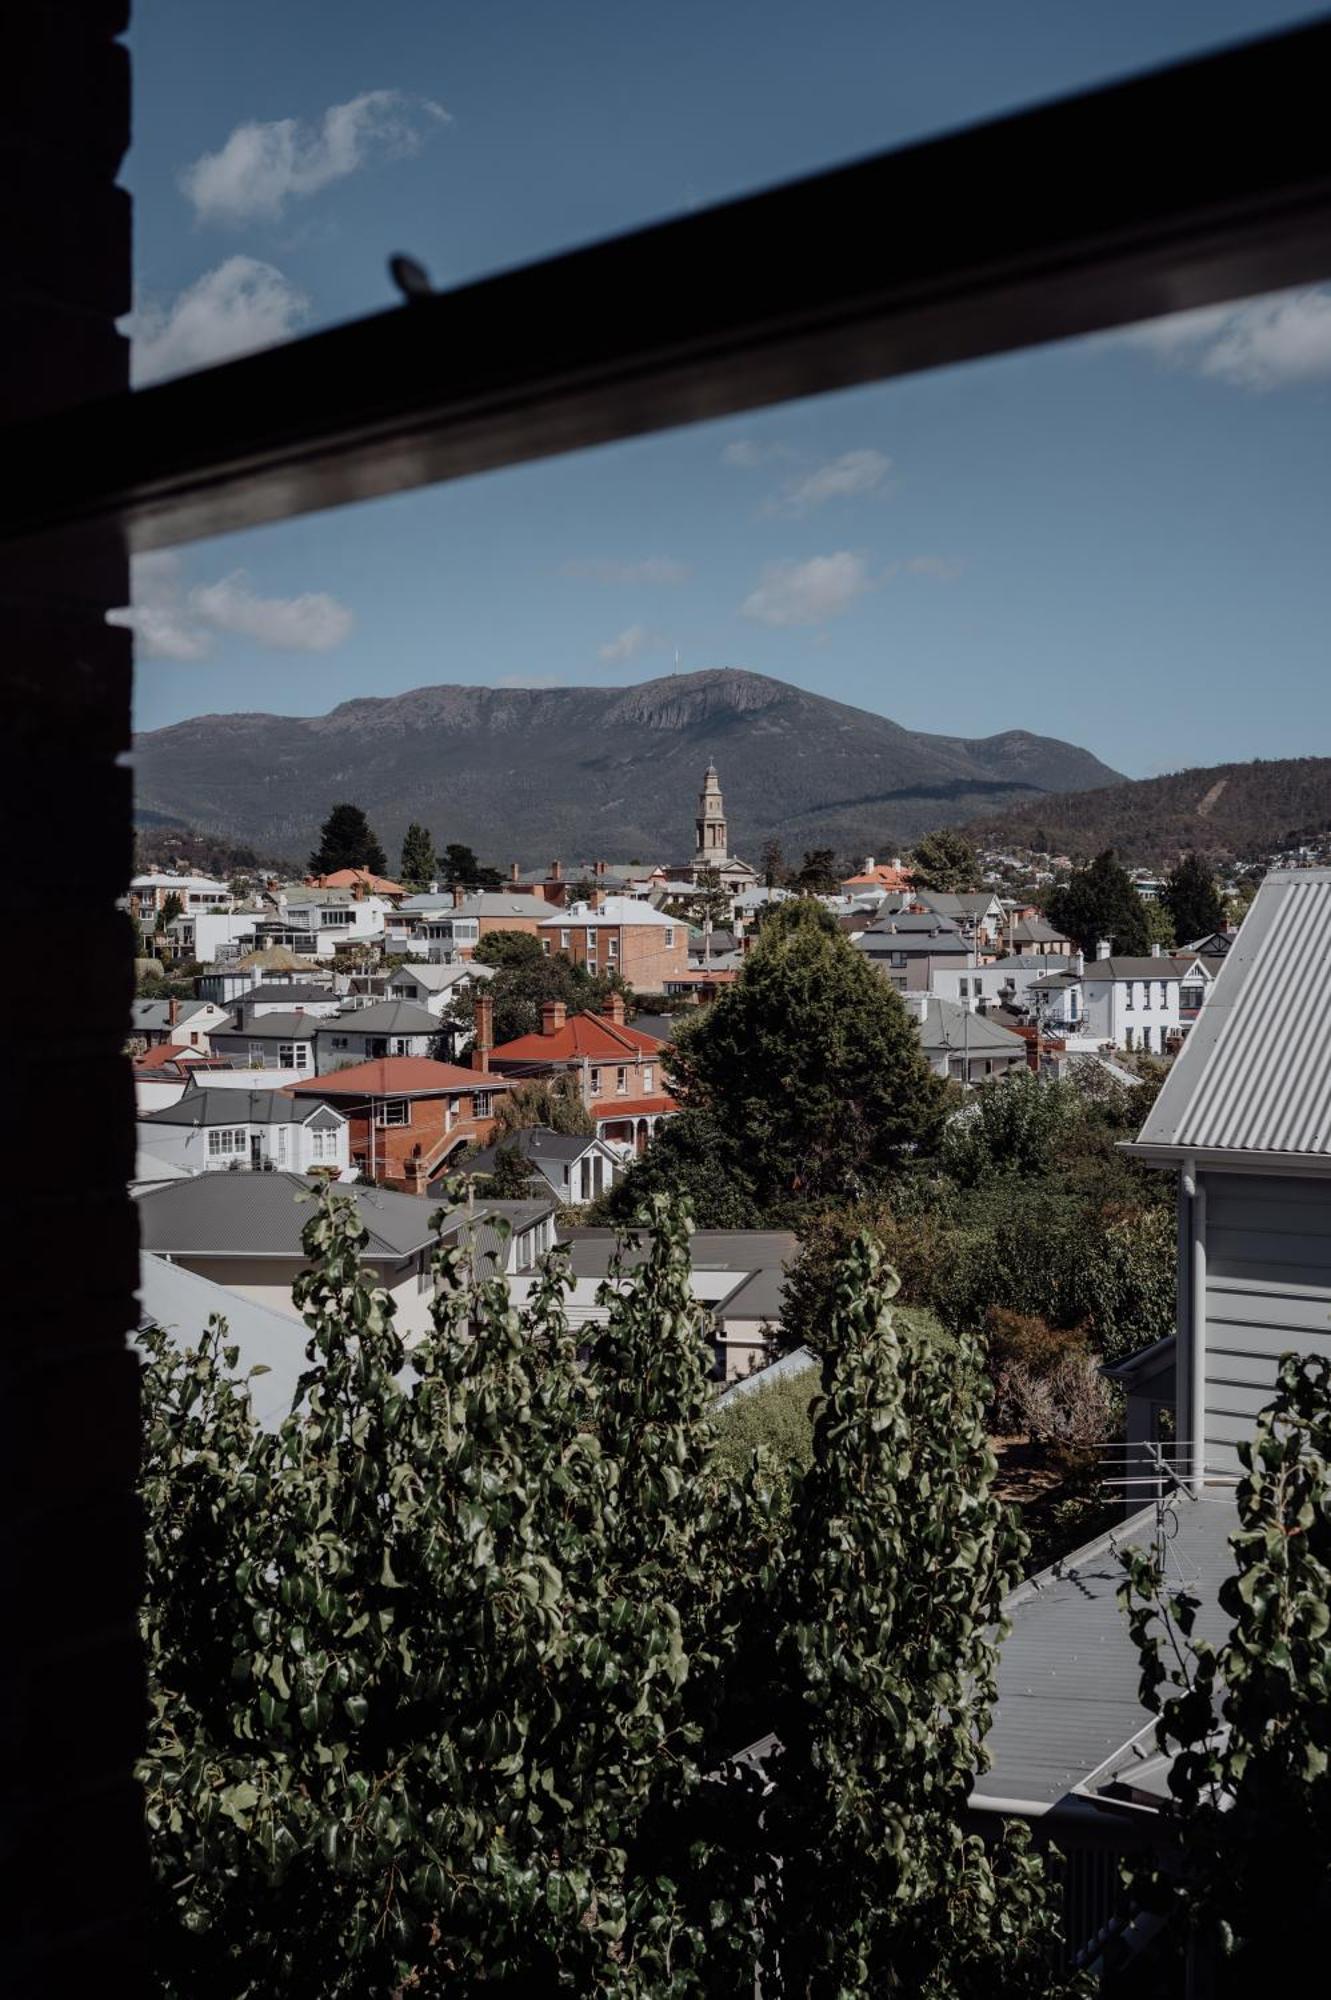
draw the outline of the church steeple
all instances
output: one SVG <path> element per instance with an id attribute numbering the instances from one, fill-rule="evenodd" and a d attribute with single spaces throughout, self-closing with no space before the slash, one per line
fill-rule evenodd
<path id="1" fill-rule="evenodd" d="M 724 866 L 729 860 L 728 829 L 716 766 L 709 761 L 699 798 L 699 811 L 695 823 L 696 831 L 695 868 Z"/>

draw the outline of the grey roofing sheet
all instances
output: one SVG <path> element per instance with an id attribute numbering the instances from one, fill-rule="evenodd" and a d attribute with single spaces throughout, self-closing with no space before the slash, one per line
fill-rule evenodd
<path id="1" fill-rule="evenodd" d="M 339 997 L 329 984 L 292 982 L 286 983 L 273 982 L 256 986 L 239 997 L 247 1010 L 256 1003 L 270 1003 L 283 1000 L 294 1007 L 297 1002 L 327 1003 Z"/>
<path id="2" fill-rule="evenodd" d="M 311 1118 L 312 1105 L 309 1098 L 295 1099 L 277 1090 L 209 1089 L 188 1088 L 175 1103 L 141 1115 L 141 1122 L 170 1126 L 233 1126 L 239 1124 L 303 1124 Z"/>
<path id="3" fill-rule="evenodd" d="M 722 1320 L 764 1322 L 777 1326 L 782 1321 L 786 1275 L 782 1266 L 765 1265 L 743 1280 L 732 1293 L 717 1303 L 715 1310 Z"/>
<path id="4" fill-rule="evenodd" d="M 714 1409 L 723 1409 L 756 1393 L 762 1392 L 782 1380 L 799 1377 L 819 1368 L 818 1358 L 806 1347 L 802 1346 L 780 1357 L 763 1368 L 749 1375 L 741 1377 L 718 1394 L 713 1405 Z"/>
<path id="5" fill-rule="evenodd" d="M 301 1230 L 311 1214 L 311 1204 L 301 1201 L 318 1183 L 295 1173 L 211 1172 L 143 1191 L 138 1198 L 142 1248 L 169 1255 L 264 1256 L 301 1257 Z M 373 1260 L 401 1260 L 434 1242 L 430 1221 L 437 1205 L 417 1196 L 349 1184 L 340 1190 L 353 1199 L 370 1236 L 364 1255 Z"/>
<path id="6" fill-rule="evenodd" d="M 1187 1151 L 1231 1150 L 1237 1153 L 1300 1155 L 1311 1161 L 1331 1161 L 1331 1040 L 1326 997 L 1331 985 L 1331 869 L 1272 872 L 1264 881 L 1230 951 L 1224 956 L 1205 1003 L 1139 1135 L 1139 1143 Z"/>
<path id="7" fill-rule="evenodd" d="M 468 1171 L 482 1173 L 491 1171 L 497 1153 L 502 1149 L 515 1150 L 522 1159 L 570 1163 L 578 1159 L 590 1148 L 596 1148 L 600 1142 L 590 1135 L 565 1135 L 540 1127 L 519 1129 L 477 1153 L 467 1163 Z"/>
<path id="8" fill-rule="evenodd" d="M 239 1349 L 237 1372 L 243 1376 L 257 1366 L 270 1371 L 254 1379 L 250 1387 L 251 1407 L 261 1427 L 274 1430 L 291 1407 L 299 1377 L 305 1367 L 306 1330 L 299 1318 L 281 1313 L 146 1251 L 140 1258 L 140 1325 L 157 1325 L 182 1346 L 197 1346 L 213 1315 L 226 1319 L 229 1340 Z"/>
<path id="9" fill-rule="evenodd" d="M 246 1027 L 214 1031 L 214 1039 L 228 1040 L 282 1039 L 287 1040 L 310 1040 L 324 1023 L 324 1017 L 294 1012 L 273 1012 L 262 1014 L 250 1021 Z"/>
<path id="10" fill-rule="evenodd" d="M 1178 978 L 1191 968 L 1195 960 L 1195 955 L 1179 956 L 1162 954 L 1158 956 L 1135 956 L 1113 955 L 1104 959 L 1086 959 L 1084 976 L 1087 981 L 1102 979 Z"/>
<path id="11" fill-rule="evenodd" d="M 921 1044 L 928 1051 L 968 1052 L 972 1055 L 983 1055 L 986 1050 L 998 1053 L 1013 1054 L 1025 1050 L 1026 1044 L 1022 1037 L 957 1002 L 929 996 L 924 1020 L 920 1025 Z"/>
<path id="12" fill-rule="evenodd" d="M 799 1239 L 793 1232 L 753 1230 L 712 1231 L 698 1230 L 690 1239 L 691 1260 L 695 1270 L 754 1272 L 769 1268 L 779 1272 L 799 1251 Z M 618 1245 L 614 1229 L 571 1229 L 561 1233 L 560 1240 L 570 1248 L 570 1269 L 575 1277 L 594 1278 L 604 1277 Z M 624 1251 L 624 1266 L 631 1269 L 647 1257 L 648 1245 L 645 1237 L 640 1247 Z"/>
<path id="13" fill-rule="evenodd" d="M 344 1008 L 336 1016 L 322 1016 L 317 1025 L 320 1033 L 347 1033 L 418 1035 L 434 1035 L 440 1032 L 441 1022 L 423 1006 L 406 1000 L 388 999 L 363 1007 Z"/>
<path id="14" fill-rule="evenodd" d="M 1149 1548 L 1155 1532 L 1155 1510 L 1151 1507 L 1066 1561 L 1061 1572 L 1021 1586 L 1006 1605 L 1012 1628 L 1001 1647 L 998 1674 L 999 1702 L 988 1745 L 992 1767 L 978 1778 L 975 1791 L 982 1796 L 1051 1806 L 1120 1751 L 1150 1720 L 1138 1701 L 1139 1660 L 1115 1594 L 1123 1572 L 1116 1550 L 1130 1544 Z M 1200 1598 L 1199 1636 L 1219 1641 L 1228 1623 L 1218 1604 L 1219 1585 L 1235 1566 L 1228 1539 L 1237 1526 L 1232 1490 L 1213 1488 L 1198 1501 L 1181 1494 L 1165 1517 L 1172 1530 L 1166 1545 L 1169 1580 Z"/>

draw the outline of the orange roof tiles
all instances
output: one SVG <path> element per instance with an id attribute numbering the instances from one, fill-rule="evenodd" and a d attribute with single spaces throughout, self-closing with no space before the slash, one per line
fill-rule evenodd
<path id="1" fill-rule="evenodd" d="M 656 1095 L 649 1097 L 633 1099 L 615 1097 L 594 1101 L 590 1108 L 592 1115 L 599 1120 L 612 1120 L 618 1117 L 667 1114 L 678 1111 L 680 1107 L 677 1101 L 668 1095 Z"/>
<path id="2" fill-rule="evenodd" d="M 419 1057 L 398 1056 L 372 1060 L 320 1076 L 304 1078 L 290 1085 L 292 1092 L 333 1097 L 403 1096 L 442 1094 L 468 1089 L 506 1088 L 506 1080 L 456 1065 Z"/>
<path id="3" fill-rule="evenodd" d="M 601 1016 L 583 1012 L 570 1017 L 563 1027 L 550 1034 L 538 1033 L 524 1036 L 500 1045 L 492 1051 L 492 1061 L 569 1063 L 583 1059 L 600 1062 L 624 1061 L 625 1056 L 657 1055 L 665 1045 L 658 1039 L 626 1025 L 616 1024 Z"/>
<path id="4" fill-rule="evenodd" d="M 377 894 L 405 896 L 407 892 L 404 887 L 388 878 L 372 873 L 364 867 L 354 868 L 345 868 L 314 878 L 313 886 L 326 889 L 353 888 L 359 884 Z"/>

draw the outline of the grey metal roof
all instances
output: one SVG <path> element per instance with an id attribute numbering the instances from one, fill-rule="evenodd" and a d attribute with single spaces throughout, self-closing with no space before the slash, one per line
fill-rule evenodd
<path id="1" fill-rule="evenodd" d="M 1266 877 L 1229 952 L 1224 957 L 1202 1008 L 1139 1135 L 1137 1147 L 1186 1152 L 1292 1156 L 1302 1161 L 1331 1164 L 1331 1032 L 1328 1028 L 1327 995 L 1331 987 L 1331 869 L 1274 872 Z"/>
<path id="2" fill-rule="evenodd" d="M 959 927 L 944 915 L 903 911 L 881 917 L 866 931 L 865 936 L 895 935 L 960 936 Z"/>
<path id="3" fill-rule="evenodd" d="M 273 1012 L 259 1015 L 244 1027 L 213 1031 L 214 1038 L 228 1040 L 280 1039 L 285 1040 L 311 1040 L 323 1021 L 324 1017 L 288 1012 Z"/>
<path id="4" fill-rule="evenodd" d="M 282 1000 L 292 1006 L 298 1003 L 325 1003 L 340 998 L 330 984 L 290 982 L 260 984 L 241 996 L 244 1007 L 248 1009 L 258 1003 L 270 1003 Z"/>
<path id="5" fill-rule="evenodd" d="M 819 1367 L 817 1358 L 807 1347 L 801 1346 L 771 1362 L 767 1366 L 739 1379 L 718 1394 L 713 1405 L 714 1409 L 724 1409 L 756 1393 L 762 1392 L 782 1380 L 800 1377 Z"/>
<path id="6" fill-rule="evenodd" d="M 799 1239 L 792 1231 L 698 1230 L 689 1238 L 693 1270 L 733 1270 L 738 1274 L 770 1269 L 780 1272 L 799 1251 Z M 561 1232 L 560 1242 L 570 1248 L 570 1270 L 575 1277 L 604 1278 L 617 1248 L 617 1232 L 611 1229 L 587 1228 Z M 632 1269 L 645 1260 L 650 1251 L 646 1242 L 623 1252 L 624 1268 Z"/>
<path id="7" fill-rule="evenodd" d="M 1026 1052 L 1025 1039 L 958 1002 L 931 996 L 927 1000 L 924 1019 L 919 1023 L 920 1041 L 927 1053 L 949 1052 L 983 1056 L 986 1051 L 1011 1055 Z"/>
<path id="8" fill-rule="evenodd" d="M 916 891 L 913 898 L 930 910 L 949 917 L 979 917 L 989 911 L 999 900 L 994 892 L 973 892 L 961 893 Z"/>
<path id="9" fill-rule="evenodd" d="M 646 1012 L 634 1013 L 629 1025 L 635 1030 L 661 1041 L 673 1040 L 677 1025 L 677 1017 L 672 1014 L 661 1014 Z"/>
<path id="10" fill-rule="evenodd" d="M 317 1100 L 293 1098 L 278 1090 L 188 1088 L 176 1102 L 143 1114 L 139 1122 L 170 1126 L 233 1126 L 241 1124 L 301 1124 L 312 1122 L 324 1126 L 345 1121 L 339 1112 Z"/>
<path id="11" fill-rule="evenodd" d="M 1153 1546 L 1157 1514 L 1152 1506 L 1015 1592 L 1005 1605 L 1012 1629 L 1000 1647 L 997 1715 L 987 1743 L 992 1766 L 976 1780 L 976 1794 L 983 1798 L 1025 1803 L 1036 1809 L 1054 1804 L 1120 1752 L 1150 1720 L 1138 1701 L 1139 1660 L 1115 1594 L 1123 1574 L 1117 1548 Z M 1168 1582 L 1199 1597 L 1198 1636 L 1218 1642 L 1229 1625 L 1217 1602 L 1220 1585 L 1236 1565 L 1227 1541 L 1238 1525 L 1232 1489 L 1209 1488 L 1198 1501 L 1180 1493 L 1165 1513 Z"/>
<path id="12" fill-rule="evenodd" d="M 496 1156 L 501 1149 L 516 1151 L 520 1157 L 530 1160 L 569 1164 L 581 1158 L 586 1151 L 599 1147 L 605 1152 L 604 1144 L 593 1135 L 570 1135 L 560 1134 L 543 1127 L 520 1128 L 475 1154 L 467 1163 L 468 1172 L 487 1173 L 492 1170 Z"/>
<path id="13" fill-rule="evenodd" d="M 441 1029 L 440 1020 L 423 1006 L 406 1000 L 391 999 L 377 1002 L 366 1007 L 347 1007 L 336 1015 L 320 1017 L 316 1025 L 319 1033 L 341 1033 L 350 1032 L 380 1035 L 437 1035 Z"/>
<path id="14" fill-rule="evenodd" d="M 302 1258 L 301 1232 L 312 1211 L 309 1199 L 319 1182 L 293 1173 L 211 1172 L 145 1190 L 138 1195 L 141 1245 L 146 1250 L 168 1255 Z M 363 1254 L 372 1261 L 399 1261 L 434 1243 L 430 1220 L 436 1205 L 420 1197 L 352 1184 L 339 1190 L 351 1197 L 370 1236 Z M 460 1209 L 449 1216 L 449 1230 L 466 1218 Z"/>
<path id="15" fill-rule="evenodd" d="M 741 1281 L 735 1290 L 716 1304 L 715 1310 L 720 1318 L 769 1323 L 775 1327 L 781 1323 L 783 1314 L 786 1273 L 783 1265 L 766 1265 Z"/>
<path id="16" fill-rule="evenodd" d="M 1102 959 L 1085 959 L 1084 979 L 1089 983 L 1102 979 L 1178 978 L 1191 968 L 1195 962 L 1195 955 L 1179 956 L 1162 954 L 1158 956 L 1131 956 L 1115 955 Z"/>
<path id="17" fill-rule="evenodd" d="M 213 1315 L 226 1320 L 229 1341 L 239 1349 L 237 1372 L 243 1376 L 257 1366 L 269 1371 L 250 1382 L 251 1409 L 262 1428 L 274 1430 L 291 1408 L 299 1378 L 306 1366 L 305 1351 L 308 1332 L 299 1318 L 272 1309 L 159 1256 L 144 1252 L 140 1258 L 139 1294 L 141 1326 L 154 1325 L 173 1335 L 180 1346 L 197 1346 Z"/>
<path id="18" fill-rule="evenodd" d="M 165 1029 L 173 1025 L 184 1026 L 194 1015 L 211 1007 L 216 1003 L 199 999 L 172 1001 L 168 999 L 136 999 L 131 1002 L 131 1025 L 134 1030 L 150 1030 Z M 171 1007 L 177 1008 L 175 1022 L 171 1021 Z"/>
<path id="19" fill-rule="evenodd" d="M 454 984 L 476 980 L 485 981 L 495 977 L 495 968 L 474 961 L 461 964 L 437 964 L 425 962 L 413 962 L 397 967 L 386 982 L 390 988 L 399 980 L 414 980 L 430 991 L 445 991 Z"/>

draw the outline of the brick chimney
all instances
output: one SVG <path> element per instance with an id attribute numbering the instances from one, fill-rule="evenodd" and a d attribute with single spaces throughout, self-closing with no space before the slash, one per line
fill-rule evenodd
<path id="1" fill-rule="evenodd" d="M 589 907 L 593 912 L 598 912 L 603 909 L 605 901 L 605 890 L 598 887 L 593 887 L 590 894 Z"/>
<path id="2" fill-rule="evenodd" d="M 175 997 L 171 997 L 168 1001 L 168 1026 L 173 1028 L 177 1025 L 179 1017 L 179 1000 Z"/>
<path id="3" fill-rule="evenodd" d="M 564 1002 L 557 1001 L 543 1002 L 541 1017 L 542 1021 L 541 1032 L 543 1036 L 552 1036 L 558 1034 L 567 1024 L 567 1008 Z"/>
<path id="4" fill-rule="evenodd" d="M 520 879 L 520 868 L 517 860 L 510 863 L 510 874 L 509 879 L 512 884 L 518 884 Z"/>
<path id="5" fill-rule="evenodd" d="M 462 884 L 454 884 L 451 892 L 452 900 L 452 907 L 455 909 L 460 908 L 465 899 L 465 890 Z"/>
<path id="6" fill-rule="evenodd" d="M 363 878 L 358 877 L 354 883 L 352 889 L 353 899 L 358 902 L 363 902 L 366 895 L 366 884 Z"/>
<path id="7" fill-rule="evenodd" d="M 490 1052 L 494 1045 L 494 1000 L 488 993 L 477 992 L 474 1002 L 474 1037 L 471 1059 L 471 1069 L 488 1074 L 490 1067 Z"/>
<path id="8" fill-rule="evenodd" d="M 597 878 L 603 878 L 607 872 L 607 863 L 603 860 L 598 860 L 594 866 L 594 872 Z"/>
<path id="9" fill-rule="evenodd" d="M 622 1027 L 625 1023 L 625 1006 L 622 992 L 615 990 L 607 996 L 600 1009 L 602 1016 L 613 1024 Z"/>
<path id="10" fill-rule="evenodd" d="M 556 858 L 550 863 L 550 874 L 549 879 L 553 882 L 558 882 L 562 881 L 562 864 L 560 860 Z"/>

